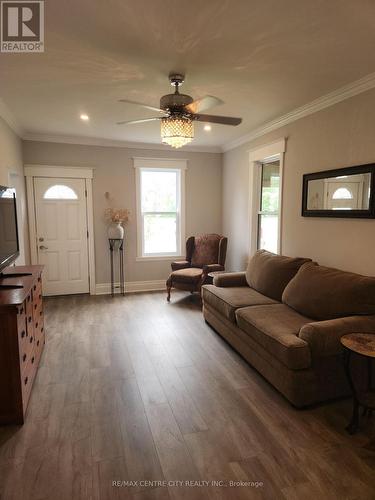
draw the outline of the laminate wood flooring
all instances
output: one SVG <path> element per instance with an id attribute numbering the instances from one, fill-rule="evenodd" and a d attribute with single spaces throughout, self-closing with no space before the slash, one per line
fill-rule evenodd
<path id="1" fill-rule="evenodd" d="M 0 426 L 0 500 L 223 499 L 307 500 L 312 499 L 375 499 L 375 418 L 363 418 L 361 432 L 351 437 L 344 431 L 352 409 L 349 399 L 304 410 L 296 410 L 204 322 L 197 297 L 174 291 L 171 304 L 167 303 L 164 293 L 145 293 L 112 298 L 108 296 L 72 296 L 46 299 L 45 304 L 46 346 L 30 401 L 26 422 L 22 427 Z"/>

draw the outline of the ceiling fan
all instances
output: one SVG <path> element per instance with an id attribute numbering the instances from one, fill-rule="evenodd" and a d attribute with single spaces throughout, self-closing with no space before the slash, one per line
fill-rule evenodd
<path id="1" fill-rule="evenodd" d="M 178 148 L 192 141 L 194 137 L 194 129 L 193 122 L 196 121 L 212 123 L 235 126 L 242 122 L 241 118 L 203 114 L 201 113 L 224 102 L 216 97 L 208 95 L 194 101 L 191 96 L 184 94 L 180 94 L 179 87 L 184 83 L 184 75 L 171 73 L 169 76 L 170 84 L 175 87 L 175 92 L 161 97 L 159 108 L 130 100 L 122 99 L 119 102 L 138 105 L 150 110 L 158 112 L 159 116 L 143 119 L 117 122 L 118 125 L 134 124 L 155 121 L 160 121 L 162 142 L 176 148 Z"/>

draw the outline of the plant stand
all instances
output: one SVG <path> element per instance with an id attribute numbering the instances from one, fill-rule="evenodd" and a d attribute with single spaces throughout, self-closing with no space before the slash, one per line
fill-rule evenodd
<path id="1" fill-rule="evenodd" d="M 119 272 L 120 294 L 124 296 L 125 294 L 125 288 L 124 265 L 124 239 L 120 239 L 116 238 L 116 239 L 109 238 L 110 261 L 111 277 L 111 296 L 114 297 L 115 293 L 114 268 L 114 253 L 118 251 L 119 257 Z"/>

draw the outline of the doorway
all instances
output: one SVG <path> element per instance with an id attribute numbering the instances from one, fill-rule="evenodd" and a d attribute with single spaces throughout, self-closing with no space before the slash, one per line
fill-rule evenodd
<path id="1" fill-rule="evenodd" d="M 46 167 L 26 167 L 30 232 L 32 263 L 44 265 L 43 280 L 43 294 L 47 296 L 91 293 L 95 288 L 94 282 L 92 213 L 91 178 L 78 177 L 80 169 L 76 169 L 75 177 L 66 175 L 56 176 L 60 174 L 70 174 L 60 167 L 55 169 Z M 66 170 L 75 170 L 70 167 Z M 40 169 L 44 170 L 41 176 Z"/>

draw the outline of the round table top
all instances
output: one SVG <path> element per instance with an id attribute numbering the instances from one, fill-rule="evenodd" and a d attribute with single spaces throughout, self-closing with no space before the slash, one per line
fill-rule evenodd
<path id="1" fill-rule="evenodd" d="M 347 348 L 359 354 L 370 357 L 375 357 L 375 334 L 361 333 L 351 333 L 353 334 L 348 334 L 341 337 L 341 344 Z"/>

